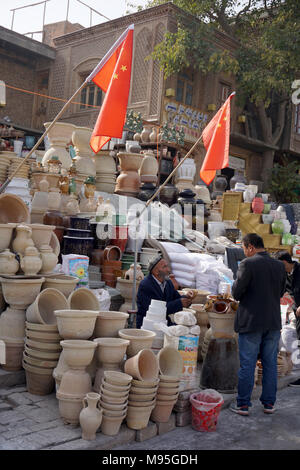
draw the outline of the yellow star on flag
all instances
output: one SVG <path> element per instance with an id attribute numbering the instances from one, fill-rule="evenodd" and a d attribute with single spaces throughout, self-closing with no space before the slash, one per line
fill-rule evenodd
<path id="1" fill-rule="evenodd" d="M 118 74 L 115 73 L 113 76 L 113 79 L 118 79 Z"/>
<path id="2" fill-rule="evenodd" d="M 123 72 L 127 70 L 127 66 L 123 65 L 122 64 L 121 69 Z"/>
<path id="3" fill-rule="evenodd" d="M 222 127 L 221 126 L 220 122 L 218 125 L 218 128 Z"/>

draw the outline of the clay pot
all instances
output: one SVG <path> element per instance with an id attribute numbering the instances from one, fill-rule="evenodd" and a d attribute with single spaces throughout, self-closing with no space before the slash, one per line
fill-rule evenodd
<path id="1" fill-rule="evenodd" d="M 153 389 L 155 390 L 150 393 L 139 394 L 133 393 L 130 389 L 129 397 L 129 401 L 138 402 L 143 403 L 147 401 L 151 401 L 155 399 L 157 391 L 157 389 L 155 388 Z M 142 404 L 141 406 L 143 406 Z M 144 406 L 146 406 L 145 404 Z"/>
<path id="2" fill-rule="evenodd" d="M 47 359 L 43 359 L 31 357 L 28 353 L 24 351 L 23 356 L 23 360 L 28 364 L 33 366 L 40 367 L 53 370 L 54 366 L 55 368 L 57 364 L 57 360 L 52 361 Z"/>
<path id="3" fill-rule="evenodd" d="M 98 410 L 98 404 L 100 399 L 100 395 L 96 393 L 90 392 L 84 397 L 83 402 L 83 408 L 80 413 L 79 418 L 80 425 L 82 429 L 82 439 L 87 440 L 94 440 L 96 437 L 96 432 L 100 426 L 102 421 L 102 410 Z"/>
<path id="4" fill-rule="evenodd" d="M 71 140 L 73 129 L 74 131 L 75 125 L 63 122 L 56 122 L 53 126 L 48 133 L 49 143 L 50 141 L 50 147 L 45 153 L 42 160 L 42 165 L 45 166 L 50 159 L 54 156 L 58 156 L 59 160 L 62 164 L 62 168 L 69 169 L 72 164 L 72 160 L 69 154 L 66 149 L 66 147 Z M 47 122 L 43 124 L 46 129 L 50 126 L 51 122 Z"/>
<path id="5" fill-rule="evenodd" d="M 75 288 L 79 280 L 79 279 L 73 276 L 54 274 L 44 279 L 46 280 L 45 281 L 42 287 L 43 290 L 47 288 L 52 288 L 57 290 L 64 294 L 67 299 L 71 293 Z"/>
<path id="6" fill-rule="evenodd" d="M 278 219 L 279 220 L 275 220 L 271 225 L 273 235 L 274 234 L 283 234 L 284 230 L 284 223 L 283 225 L 282 220 Z"/>
<path id="7" fill-rule="evenodd" d="M 234 326 L 235 312 L 222 314 L 209 311 L 208 312 L 209 321 L 212 332 L 212 337 L 217 338 L 230 338 L 234 336 Z"/>
<path id="8" fill-rule="evenodd" d="M 52 361 L 56 361 L 54 368 L 55 367 L 56 367 L 60 356 L 60 352 L 40 351 L 33 349 L 29 348 L 25 343 L 25 348 L 24 350 L 26 354 L 32 358 L 43 360 Z"/>
<path id="9" fill-rule="evenodd" d="M 180 376 L 183 371 L 183 360 L 181 355 L 177 349 L 169 347 L 165 347 L 159 351 L 157 357 L 159 366 L 159 370 L 161 374 L 165 375 L 176 376 Z"/>
<path id="10" fill-rule="evenodd" d="M 24 310 L 32 303 L 33 303 L 40 291 L 45 278 L 44 277 L 36 279 L 10 279 L 0 278 L 3 294 L 5 301 L 9 304 L 12 309 L 17 309 Z"/>
<path id="11" fill-rule="evenodd" d="M 54 313 L 57 319 L 57 324 L 59 333 L 62 338 L 72 340 L 70 339 L 84 340 L 90 338 L 93 334 L 94 329 L 97 316 L 97 312 L 92 310 L 80 310 L 66 309 L 64 310 L 55 310 Z M 96 344 L 94 346 L 96 349 Z"/>
<path id="12" fill-rule="evenodd" d="M 25 254 L 25 249 L 30 246 L 33 247 L 35 246 L 31 237 L 32 236 L 32 232 L 31 228 L 27 225 L 23 224 L 19 224 L 16 228 L 17 235 L 16 236 L 12 243 L 13 252 L 23 255 Z"/>
<path id="13" fill-rule="evenodd" d="M 150 389 L 150 393 L 152 388 L 157 388 L 159 381 L 158 377 L 157 379 L 152 380 L 148 381 L 144 380 L 142 381 L 135 379 L 132 380 L 132 387 L 134 387 L 137 389 L 142 389 L 146 388 Z M 135 390 L 135 393 L 144 393 L 144 391 L 142 390 Z"/>
<path id="14" fill-rule="evenodd" d="M 124 357 L 127 348 L 129 344 L 129 341 L 125 339 L 121 339 L 112 337 L 113 338 L 97 338 L 93 340 L 97 344 L 96 354 L 99 362 L 106 366 L 110 364 L 120 364 Z"/>
<path id="15" fill-rule="evenodd" d="M 84 287 L 82 287 L 72 292 L 68 298 L 68 304 L 70 309 L 75 310 L 85 310 L 100 311 L 100 305 L 98 300 L 94 293 L 90 290 Z"/>
<path id="16" fill-rule="evenodd" d="M 140 408 L 143 407 L 150 407 L 154 406 L 156 401 L 156 397 L 154 397 L 150 400 L 139 401 L 131 400 L 130 397 L 132 396 L 129 396 L 128 405 L 129 406 Z M 140 396 L 141 398 L 141 395 Z"/>
<path id="17" fill-rule="evenodd" d="M 9 249 L 5 249 L 1 254 L 0 252 L 0 272 L 1 274 L 12 275 L 16 274 L 16 273 L 19 269 L 19 264 L 15 257 L 15 254 L 11 252 L 10 251 Z"/>
<path id="18" fill-rule="evenodd" d="M 44 245 L 49 245 L 51 240 L 52 232 L 57 228 L 53 225 L 35 224 L 29 224 L 30 229 L 31 227 L 32 233 L 32 238 L 35 246 L 40 250 L 43 244 Z"/>
<path id="19" fill-rule="evenodd" d="M 25 332 L 25 314 L 24 310 L 19 310 L 8 307 L 5 311 L 3 311 L 0 317 L 0 334 L 2 339 L 8 338 L 18 340 L 24 340 Z"/>
<path id="20" fill-rule="evenodd" d="M 9 246 L 11 241 L 13 229 L 17 226 L 13 223 L 6 223 L 2 224 L 1 222 L 0 227 L 0 252 L 7 249 Z"/>
<path id="21" fill-rule="evenodd" d="M 117 154 L 122 172 L 137 172 L 139 169 L 141 165 L 144 155 L 137 153 L 130 153 L 120 152 Z"/>
<path id="22" fill-rule="evenodd" d="M 157 393 L 157 400 L 160 401 L 172 401 L 177 400 L 178 396 L 178 390 L 173 394 L 168 394 L 164 393 L 164 394 L 159 393 L 159 390 Z"/>
<path id="23" fill-rule="evenodd" d="M 43 244 L 40 248 L 40 252 L 41 256 L 42 264 L 41 274 L 50 274 L 54 271 L 53 270 L 57 264 L 58 260 L 58 256 L 54 254 L 52 249 L 49 245 Z"/>
<path id="24" fill-rule="evenodd" d="M 160 423 L 168 422 L 172 412 L 172 410 L 177 400 L 177 399 L 174 400 L 170 402 L 168 401 L 161 401 L 157 400 L 154 408 L 151 414 L 151 420 L 155 422 L 162 422 Z"/>
<path id="25" fill-rule="evenodd" d="M 102 381 L 102 387 L 106 390 L 116 393 L 121 392 L 121 393 L 125 391 L 129 392 L 130 387 L 130 383 L 129 385 L 115 385 L 108 383 L 104 378 Z"/>
<path id="26" fill-rule="evenodd" d="M 104 378 L 107 383 L 112 385 L 123 386 L 127 386 L 131 383 L 132 379 L 133 378 L 129 375 L 125 373 L 114 371 L 104 371 Z"/>
<path id="27" fill-rule="evenodd" d="M 133 378 L 141 380 L 148 380 L 155 379 L 158 375 L 159 368 L 158 367 L 158 362 L 156 357 L 152 350 L 148 349 L 143 349 L 136 355 L 129 359 L 125 362 L 124 369 L 127 374 L 130 374 Z"/>
<path id="28" fill-rule="evenodd" d="M 24 346 L 24 340 L 20 340 L 12 338 L 4 338 L 5 346 L 5 355 L 6 363 L 1 365 L 2 368 L 7 371 L 17 371 L 22 369 L 22 362 Z"/>
<path id="29" fill-rule="evenodd" d="M 81 411 L 83 407 L 82 401 L 85 395 L 77 397 L 73 397 L 72 395 L 64 393 L 59 390 L 55 393 L 59 401 L 59 411 L 62 419 L 65 424 L 78 425 L 79 423 L 79 416 Z"/>
<path id="30" fill-rule="evenodd" d="M 68 309 L 67 300 L 63 294 L 59 291 L 55 289 L 48 288 L 40 292 L 33 303 L 27 309 L 26 314 L 26 318 L 28 322 L 36 323 L 40 323 L 46 325 L 57 325 L 57 319 L 54 313 L 55 310 Z"/>
<path id="31" fill-rule="evenodd" d="M 35 395 L 47 395 L 53 392 L 54 385 L 54 380 L 52 376 L 52 369 L 45 369 L 32 366 L 23 361 L 23 367 L 25 370 L 27 391 Z"/>
<path id="32" fill-rule="evenodd" d="M 158 381 L 157 384 L 155 386 L 151 387 L 138 387 L 135 385 L 131 385 L 130 393 L 132 393 L 138 395 L 143 395 L 156 393 L 157 389 Z M 143 383 L 143 381 L 140 381 L 140 383 Z"/>
<path id="33" fill-rule="evenodd" d="M 58 352 L 61 351 L 61 347 L 59 341 L 55 342 L 44 342 L 40 341 L 35 338 L 31 339 L 27 337 L 26 339 L 26 343 L 30 348 L 35 349 L 38 351 L 54 351 Z"/>
<path id="34" fill-rule="evenodd" d="M 113 311 L 100 311 L 97 318 L 94 333 L 97 338 L 102 337 L 118 337 L 118 331 L 125 327 L 125 323 L 129 316 L 129 314 L 123 312 Z"/>
<path id="35" fill-rule="evenodd" d="M 100 388 L 101 397 L 105 397 L 109 402 L 110 398 L 118 398 L 123 400 L 122 403 L 126 401 L 127 401 L 129 393 L 129 388 L 126 389 L 121 391 L 116 392 L 106 389 L 103 384 L 103 380 L 101 385 Z"/>
<path id="36" fill-rule="evenodd" d="M 117 178 L 116 183 L 115 190 L 114 192 L 118 194 L 128 193 L 129 195 L 133 195 L 138 193 L 139 191 L 140 183 L 140 179 L 139 174 L 135 171 L 123 170 Z"/>
<path id="37" fill-rule="evenodd" d="M 178 385 L 175 387 L 171 387 L 159 386 L 157 392 L 158 395 L 165 395 L 169 397 L 171 395 L 178 395 L 179 389 L 179 382 Z"/>
<path id="38" fill-rule="evenodd" d="M 91 136 L 93 130 L 91 128 L 76 126 L 73 132 L 72 136 L 72 140 L 76 154 L 76 156 L 74 159 L 76 165 L 76 169 L 78 173 L 82 173 L 89 176 L 96 176 L 96 169 L 95 164 L 91 157 L 93 156 L 93 152 L 89 144 Z"/>
<path id="39" fill-rule="evenodd" d="M 50 344 L 54 342 L 58 343 L 60 341 L 61 337 L 57 333 L 49 332 L 43 332 L 30 330 L 26 328 L 25 331 L 26 337 L 30 339 L 36 340 L 44 343 L 48 343 Z"/>
<path id="40" fill-rule="evenodd" d="M 120 261 L 122 254 L 122 253 L 119 247 L 117 246 L 112 245 L 108 245 L 104 250 L 103 255 L 103 261 Z"/>
<path id="41" fill-rule="evenodd" d="M 131 341 L 128 347 L 126 353 L 128 358 L 133 356 L 137 354 L 140 350 L 145 349 L 151 349 L 153 341 L 156 336 L 156 333 L 151 331 L 138 329 L 120 329 L 118 334 L 121 338 Z"/>
<path id="42" fill-rule="evenodd" d="M 127 426 L 131 429 L 139 430 L 144 428 L 147 427 L 153 407 L 153 404 L 152 406 L 146 407 L 140 407 L 128 406 L 127 410 L 127 414 L 126 418 Z"/>
<path id="43" fill-rule="evenodd" d="M 141 133 L 141 137 L 142 143 L 149 143 L 150 139 L 150 137 L 151 129 L 146 127 L 144 127 Z"/>
<path id="44" fill-rule="evenodd" d="M 13 194 L 6 193 L 2 193 L 0 196 L 0 224 L 15 223 L 30 223 L 30 213 L 28 208 L 24 201 L 19 197 Z"/>
<path id="45" fill-rule="evenodd" d="M 125 415 L 118 416 L 112 417 L 114 416 L 108 416 L 104 414 L 103 415 L 101 426 L 101 432 L 105 435 L 113 436 L 118 434 L 119 431 L 121 426 L 122 422 L 126 415 L 126 413 L 123 414 Z"/>
<path id="46" fill-rule="evenodd" d="M 81 340 L 76 339 L 74 340 L 64 340 L 59 343 L 63 346 L 64 358 L 66 362 L 70 368 L 79 369 L 85 369 L 92 360 L 93 358 L 96 345 L 93 341 Z"/>
<path id="47" fill-rule="evenodd" d="M 20 255 L 21 259 L 21 263 L 20 264 L 21 268 L 25 275 L 36 275 L 40 270 L 42 266 L 42 261 L 36 248 L 32 246 L 29 246 L 25 248 L 25 252 L 24 256 Z"/>

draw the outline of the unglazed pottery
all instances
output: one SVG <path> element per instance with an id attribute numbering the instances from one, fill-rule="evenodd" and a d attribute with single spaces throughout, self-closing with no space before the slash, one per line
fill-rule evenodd
<path id="1" fill-rule="evenodd" d="M 26 313 L 26 317 L 28 322 L 36 323 L 40 323 L 46 325 L 57 325 L 57 319 L 54 313 L 55 310 L 60 310 L 68 308 L 67 300 L 61 292 L 56 289 L 48 288 L 41 291 L 37 296 L 35 300 L 27 309 Z"/>
<path id="2" fill-rule="evenodd" d="M 157 356 L 159 368 L 160 373 L 164 375 L 176 376 L 180 376 L 183 371 L 183 360 L 181 355 L 179 351 L 174 348 L 169 347 L 165 347 L 159 351 Z"/>
<path id="3" fill-rule="evenodd" d="M 168 421 L 171 415 L 172 410 L 177 400 L 176 398 L 175 400 L 171 401 L 163 401 L 157 400 L 154 408 L 151 414 L 151 420 L 155 422 L 159 422 L 163 423 Z"/>
<path id="4" fill-rule="evenodd" d="M 68 298 L 68 304 L 70 309 L 77 310 L 89 310 L 100 311 L 100 305 L 98 300 L 94 293 L 90 290 L 86 288 L 82 287 L 72 292 Z"/>
<path id="5" fill-rule="evenodd" d="M 52 249 L 49 245 L 44 244 L 40 246 L 40 251 L 41 259 L 42 263 L 41 274 L 51 274 L 57 263 L 58 259 L 58 258 L 55 254 Z"/>
<path id="6" fill-rule="evenodd" d="M 63 310 L 58 310 L 54 311 L 57 321 L 58 330 L 61 337 L 65 339 L 73 339 L 82 340 L 90 338 L 93 334 L 94 329 L 97 316 L 97 312 L 90 310 L 82 310 L 67 309 Z M 95 349 L 97 344 L 94 344 Z"/>
<path id="7" fill-rule="evenodd" d="M 66 147 L 70 142 L 72 137 L 72 133 L 75 127 L 73 124 L 66 123 L 62 122 L 56 122 L 53 126 L 48 132 L 48 136 L 50 144 L 50 147 L 45 153 L 42 160 L 42 165 L 45 166 L 50 159 L 54 156 L 58 156 L 59 160 L 62 164 L 62 168 L 69 169 L 72 164 L 72 160 L 69 154 L 66 149 Z M 47 122 L 48 123 L 44 123 L 44 128 L 48 129 L 51 123 Z"/>
<path id="8" fill-rule="evenodd" d="M 101 426 L 101 432 L 105 435 L 113 436 L 118 434 L 120 427 L 125 416 L 125 413 L 124 415 L 115 417 L 111 416 L 107 416 L 103 414 Z"/>
<path id="9" fill-rule="evenodd" d="M 14 253 L 12 253 L 9 249 L 5 249 L 1 254 L 0 252 L 0 272 L 1 274 L 12 275 L 16 274 L 16 273 L 19 269 L 19 263 L 16 258 Z"/>
<path id="10" fill-rule="evenodd" d="M 118 334 L 121 338 L 131 341 L 128 347 L 126 353 L 128 358 L 136 355 L 140 350 L 145 349 L 151 349 L 153 341 L 156 336 L 156 333 L 152 331 L 137 329 L 129 328 L 131 329 L 120 329 Z"/>
<path id="11" fill-rule="evenodd" d="M 94 333 L 96 337 L 118 337 L 118 331 L 125 327 L 126 322 L 129 316 L 129 314 L 123 312 L 113 311 L 99 311 L 96 322 L 95 329 Z"/>
<path id="12" fill-rule="evenodd" d="M 40 291 L 45 278 L 42 277 L 37 279 L 10 279 L 0 278 L 0 281 L 2 285 L 2 289 L 5 300 L 13 309 L 19 309 L 24 310 L 32 303 L 33 303 Z"/>
<path id="13" fill-rule="evenodd" d="M 23 224 L 21 224 L 16 227 L 16 232 L 17 234 L 12 243 L 13 252 L 23 255 L 25 254 L 25 249 L 30 246 L 34 248 L 34 244 L 32 238 L 32 232 L 31 228 L 27 225 Z"/>
<path id="14" fill-rule="evenodd" d="M 67 363 L 69 367 L 78 370 L 83 370 L 89 365 L 93 358 L 96 344 L 91 341 L 83 340 L 64 340 L 59 343 L 63 346 L 64 358 Z"/>
<path id="15" fill-rule="evenodd" d="M 112 337 L 112 338 L 106 337 L 108 338 L 97 338 L 93 340 L 97 346 L 96 353 L 98 360 L 102 364 L 107 367 L 111 364 L 120 364 L 124 357 L 127 348 L 129 344 L 129 340 L 117 338 Z"/>
<path id="16" fill-rule="evenodd" d="M 32 231 L 32 239 L 34 243 L 35 246 L 40 250 L 41 246 L 44 245 L 49 245 L 51 240 L 52 233 L 55 229 L 56 227 L 52 225 L 36 224 L 31 224 L 29 225 Z"/>
<path id="17" fill-rule="evenodd" d="M 123 386 L 128 386 L 131 382 L 133 377 L 125 373 L 114 371 L 105 371 L 104 374 L 104 378 L 107 383 L 114 385 Z"/>
<path id="18" fill-rule="evenodd" d="M 64 294 L 67 299 L 71 293 L 72 292 L 73 292 L 79 280 L 79 279 L 73 276 L 67 275 L 54 274 L 52 275 L 47 277 L 42 287 L 43 289 L 48 288 L 54 288 L 58 290 Z"/>
<path id="19" fill-rule="evenodd" d="M 13 229 L 16 227 L 16 224 L 12 223 L 6 223 L 2 224 L 1 222 L 0 227 L 0 252 L 3 250 L 8 249 L 9 246 L 11 241 Z"/>
<path id="20" fill-rule="evenodd" d="M 30 223 L 30 213 L 28 208 L 24 201 L 19 197 L 13 194 L 6 193 L 2 193 L 0 196 L 0 224 L 15 223 Z"/>
<path id="21" fill-rule="evenodd" d="M 149 380 L 157 378 L 159 370 L 157 358 L 151 349 L 143 349 L 136 355 L 130 358 L 125 362 L 124 367 L 124 371 L 131 376 L 136 379 L 143 380 Z"/>
<path id="22" fill-rule="evenodd" d="M 26 383 L 27 391 L 32 394 L 37 395 L 47 395 L 53 392 L 54 385 L 54 380 L 52 376 L 52 369 L 47 369 L 36 367 L 26 363 L 23 359 L 23 368 L 25 369 L 26 379 Z"/>
<path id="23" fill-rule="evenodd" d="M 40 270 L 42 266 L 42 261 L 38 251 L 35 247 L 31 246 L 26 246 L 24 256 L 20 255 L 21 261 L 20 266 L 25 275 L 36 275 Z"/>
<path id="24" fill-rule="evenodd" d="M 2 339 L 8 338 L 17 340 L 24 341 L 25 331 L 25 310 L 14 309 L 8 306 L 2 313 L 0 317 L 0 335 Z"/>
<path id="25" fill-rule="evenodd" d="M 212 337 L 217 338 L 232 338 L 234 335 L 234 326 L 235 312 L 223 313 L 217 313 L 212 311 L 208 311 L 208 316 L 210 325 L 212 332 Z"/>
<path id="26" fill-rule="evenodd" d="M 72 140 L 74 147 L 76 155 L 74 159 L 76 167 L 77 172 L 83 174 L 90 176 L 96 176 L 96 169 L 95 164 L 91 157 L 93 156 L 93 152 L 89 144 L 91 136 L 93 130 L 91 128 L 76 126 L 73 132 L 72 136 Z"/>
<path id="27" fill-rule="evenodd" d="M 150 417 L 152 410 L 153 409 L 155 405 L 151 405 L 153 406 L 146 407 L 142 407 L 128 406 L 127 410 L 127 414 L 126 418 L 127 426 L 131 429 L 139 430 L 144 428 L 147 427 Z"/>
<path id="28" fill-rule="evenodd" d="M 98 409 L 98 404 L 100 399 L 100 395 L 96 393 L 90 392 L 84 397 L 83 402 L 83 408 L 80 413 L 79 418 L 80 425 L 82 429 L 82 439 L 87 440 L 94 440 L 96 437 L 96 432 L 100 426 L 102 421 L 102 410 Z"/>

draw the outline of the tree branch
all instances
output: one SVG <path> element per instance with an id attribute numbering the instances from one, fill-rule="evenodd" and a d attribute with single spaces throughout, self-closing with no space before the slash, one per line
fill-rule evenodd
<path id="1" fill-rule="evenodd" d="M 261 126 L 264 140 L 268 143 L 272 143 L 272 122 L 271 118 L 267 116 L 266 108 L 265 107 L 263 103 L 261 103 L 256 106 L 257 112 Z"/>
<path id="2" fill-rule="evenodd" d="M 279 104 L 276 126 L 272 137 L 272 143 L 273 145 L 277 145 L 279 140 L 281 137 L 284 128 L 285 122 L 286 107 L 287 103 L 287 99 L 283 99 Z"/>

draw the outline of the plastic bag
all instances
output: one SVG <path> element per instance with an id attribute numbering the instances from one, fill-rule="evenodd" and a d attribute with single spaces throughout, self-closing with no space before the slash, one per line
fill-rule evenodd
<path id="1" fill-rule="evenodd" d="M 108 291 L 104 289 L 92 289 L 92 291 L 96 296 L 99 302 L 100 307 L 101 311 L 109 311 L 111 303 L 111 299 L 110 295 Z"/>
<path id="2" fill-rule="evenodd" d="M 190 399 L 191 404 L 198 410 L 205 411 L 209 411 L 214 408 L 219 404 L 224 402 L 222 395 L 220 393 L 213 389 L 206 389 L 200 392 L 191 394 Z"/>
<path id="3" fill-rule="evenodd" d="M 66 275 L 70 275 L 79 278 L 79 281 L 77 285 L 77 288 L 85 286 L 88 287 L 88 277 L 89 257 L 87 256 L 72 254 L 62 255 L 62 267 L 63 271 Z"/>
<path id="4" fill-rule="evenodd" d="M 194 326 L 197 322 L 197 320 L 194 314 L 190 312 L 184 311 L 179 311 L 174 314 L 174 320 L 177 325 L 192 326 Z"/>

